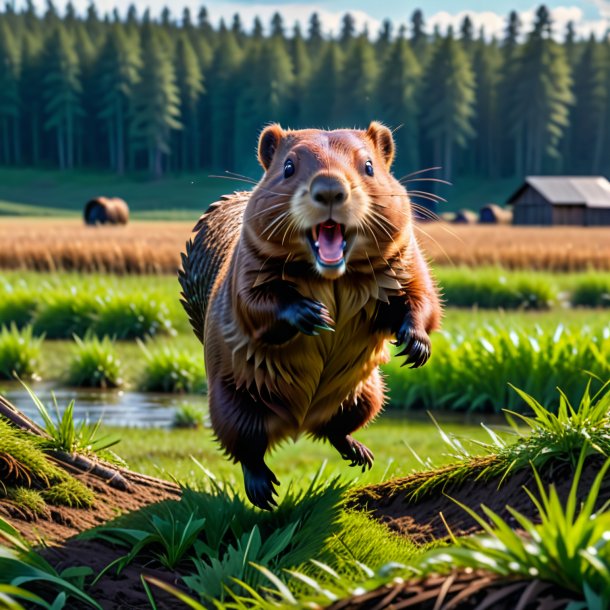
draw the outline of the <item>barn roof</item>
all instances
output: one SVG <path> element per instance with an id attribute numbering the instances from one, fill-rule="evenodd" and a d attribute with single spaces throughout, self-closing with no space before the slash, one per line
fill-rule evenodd
<path id="1" fill-rule="evenodd" d="M 528 176 L 522 186 L 509 198 L 508 203 L 514 203 L 529 185 L 542 195 L 545 199 L 553 204 L 562 205 L 562 204 L 581 205 L 592 207 L 610 208 L 610 183 L 605 177 L 599 176 Z"/>

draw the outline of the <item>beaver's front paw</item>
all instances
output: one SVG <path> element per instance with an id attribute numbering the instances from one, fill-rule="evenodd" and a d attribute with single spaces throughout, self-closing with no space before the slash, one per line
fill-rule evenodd
<path id="1" fill-rule="evenodd" d="M 331 317 L 326 307 L 321 302 L 306 298 L 300 298 L 300 299 L 284 306 L 279 313 L 279 318 L 292 326 L 302 333 L 309 335 L 319 335 L 319 331 L 324 330 L 333 331 L 334 322 Z"/>
<path id="2" fill-rule="evenodd" d="M 399 347 L 405 347 L 396 356 L 407 356 L 406 361 L 400 366 L 411 365 L 410 368 L 418 368 L 424 365 L 428 360 L 431 354 L 431 345 L 430 340 L 426 332 L 413 327 L 411 316 L 406 316 L 396 336 L 397 337 L 395 345 Z"/>

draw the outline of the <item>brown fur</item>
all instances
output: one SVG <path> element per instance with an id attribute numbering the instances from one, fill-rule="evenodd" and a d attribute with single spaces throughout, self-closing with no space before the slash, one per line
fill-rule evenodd
<path id="1" fill-rule="evenodd" d="M 329 440 L 347 460 L 364 467 L 372 464 L 372 454 L 349 435 L 379 414 L 384 401 L 384 388 L 377 366 L 388 360 L 387 340 L 396 336 L 416 367 L 424 363 L 429 354 L 428 334 L 439 326 L 441 312 L 436 287 L 413 233 L 409 198 L 403 186 L 389 173 L 395 148 L 388 128 L 373 122 L 367 131 L 345 130 L 326 132 L 315 130 L 285 131 L 275 124 L 265 129 L 259 141 L 259 158 L 266 174 L 251 193 L 239 193 L 218 204 L 202 217 L 194 244 L 189 245 L 188 257 L 209 255 L 201 298 L 194 307 L 185 284 L 192 274 L 187 257 L 182 280 L 189 313 L 196 329 L 201 327 L 209 385 L 210 414 L 216 435 L 228 454 L 243 465 L 248 495 L 255 504 L 269 509 L 276 479 L 263 462 L 265 451 L 284 439 L 306 433 Z M 320 269 L 305 236 L 310 229 L 330 216 L 346 227 L 345 270 Z M 320 327 L 332 321 L 335 332 L 318 328 L 319 335 L 306 335 L 281 318 L 294 302 L 305 298 L 322 304 Z M 309 190 L 314 178 L 321 175 L 333 177 L 347 188 L 348 200 L 329 209 L 313 201 Z M 292 158 L 297 169 L 292 177 L 284 178 L 285 159 Z M 367 176 L 363 169 L 367 159 L 373 162 L 374 176 Z"/>

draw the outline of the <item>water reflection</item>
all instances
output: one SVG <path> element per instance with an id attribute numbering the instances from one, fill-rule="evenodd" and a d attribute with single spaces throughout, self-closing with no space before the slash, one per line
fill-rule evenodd
<path id="1" fill-rule="evenodd" d="M 74 410 L 77 421 L 87 420 L 94 423 L 101 418 L 105 425 L 127 427 L 153 427 L 164 428 L 171 427 L 176 410 L 186 404 L 202 408 L 208 406 L 206 397 L 199 395 L 183 395 L 144 393 L 132 391 L 110 391 L 57 387 L 50 384 L 39 383 L 31 386 L 38 398 L 55 414 L 53 396 L 54 394 L 61 414 L 70 401 L 75 400 Z M 8 383 L 0 385 L 0 393 L 25 414 L 38 423 L 42 424 L 41 418 L 27 391 L 19 384 Z"/>

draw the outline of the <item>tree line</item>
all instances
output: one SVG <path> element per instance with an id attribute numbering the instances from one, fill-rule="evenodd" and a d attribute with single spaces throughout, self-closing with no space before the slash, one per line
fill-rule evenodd
<path id="1" fill-rule="evenodd" d="M 266 123 L 276 121 L 287 127 L 366 127 L 372 118 L 394 127 L 398 150 L 397 172 L 404 173 L 441 165 L 446 178 L 464 175 L 490 178 L 545 173 L 610 174 L 610 37 L 579 39 L 570 23 L 565 33 L 554 32 L 550 13 L 544 5 L 537 10 L 533 29 L 524 32 L 517 13 L 511 11 L 501 40 L 476 32 L 470 18 L 466 16 L 457 31 L 428 31 L 422 11 L 416 9 L 407 25 L 384 22 L 380 32 L 357 31 L 352 15 L 344 15 L 338 36 L 326 36 L 318 15 L 312 13 L 306 28 L 289 28 L 277 13 L 266 29 L 258 18 L 247 32 L 237 13 L 231 23 L 213 27 L 205 6 L 195 16 L 186 8 L 178 19 L 166 8 L 156 21 L 132 4 L 123 18 L 117 11 L 100 17 L 93 2 L 81 17 L 70 2 L 61 16 L 51 0 L 41 15 L 30 0 L 20 12 L 7 3 L 0 15 L 0 165 L 70 169 L 99 168 L 121 172 L 145 170 L 158 177 L 165 172 L 229 171 L 254 173 L 256 136 Z"/>

